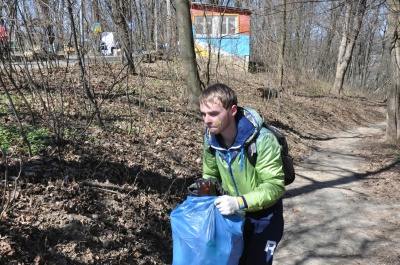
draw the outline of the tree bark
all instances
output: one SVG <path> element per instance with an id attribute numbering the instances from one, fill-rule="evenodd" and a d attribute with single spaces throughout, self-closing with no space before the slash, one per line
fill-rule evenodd
<path id="1" fill-rule="evenodd" d="M 287 9 L 286 11 L 287 2 L 286 0 L 282 0 L 283 11 L 282 12 L 282 35 L 280 45 L 280 51 L 278 67 L 279 83 L 280 88 L 283 89 L 283 84 L 284 68 L 285 54 L 286 38 L 287 26 L 286 28 L 287 18 Z"/>
<path id="2" fill-rule="evenodd" d="M 343 86 L 345 75 L 347 71 L 352 55 L 353 51 L 359 32 L 361 28 L 363 18 L 365 13 L 366 5 L 366 0 L 362 0 L 358 3 L 351 0 L 346 1 L 347 8 L 345 17 L 344 28 L 340 45 L 337 62 L 335 79 L 332 90 L 333 94 L 342 94 L 343 90 Z M 356 13 L 356 17 L 352 18 L 353 12 Z M 351 28 L 352 23 L 355 26 Z M 354 23 L 351 22 L 354 18 Z"/>
<path id="3" fill-rule="evenodd" d="M 400 14 L 399 16 L 400 6 L 398 0 L 388 0 L 388 16 L 389 32 L 388 32 L 391 43 L 390 47 L 391 63 L 392 80 L 389 87 L 387 97 L 387 119 L 386 140 L 390 142 L 393 141 L 400 141 L 400 40 L 399 38 L 400 28 L 399 24 L 400 20 Z"/>
<path id="4" fill-rule="evenodd" d="M 170 49 L 172 46 L 171 36 L 172 26 L 171 4 L 171 0 L 166 0 L 167 17 L 166 20 L 166 42 L 167 46 L 166 47 L 167 59 L 169 59 L 170 55 Z"/>
<path id="5" fill-rule="evenodd" d="M 201 92 L 201 84 L 198 71 L 195 53 L 190 10 L 189 6 L 189 2 L 186 0 L 175 0 L 176 11 L 177 15 L 177 20 L 178 30 L 180 45 L 180 57 L 182 60 L 182 65 L 184 78 L 187 86 L 188 92 L 188 109 L 195 110 L 199 110 L 198 98 Z"/>
<path id="6" fill-rule="evenodd" d="M 131 47 L 132 47 L 131 43 L 130 32 L 128 25 L 132 21 L 128 21 L 129 15 L 129 2 L 124 0 L 113 0 L 112 3 L 113 13 L 112 11 L 113 20 L 118 29 L 118 40 L 120 41 L 121 47 L 126 58 L 128 62 L 129 68 L 131 74 L 135 74 L 136 72 Z"/>

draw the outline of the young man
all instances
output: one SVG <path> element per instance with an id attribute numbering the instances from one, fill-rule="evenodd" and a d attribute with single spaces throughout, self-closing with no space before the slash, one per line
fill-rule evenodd
<path id="1" fill-rule="evenodd" d="M 281 157 L 281 147 L 272 133 L 262 126 L 263 119 L 254 109 L 237 107 L 237 97 L 234 91 L 225 84 L 213 84 L 203 91 L 200 96 L 200 108 L 203 119 L 206 126 L 203 157 L 203 179 L 213 178 L 222 184 L 223 189 L 228 195 L 219 196 L 214 202 L 222 215 L 229 215 L 242 210 L 246 213 L 245 223 L 243 228 L 244 248 L 239 264 L 254 265 L 272 264 L 274 251 L 282 237 L 284 226 L 283 219 L 282 196 L 285 191 Z M 257 154 L 257 160 L 254 168 L 247 158 L 246 145 L 256 136 Z"/>

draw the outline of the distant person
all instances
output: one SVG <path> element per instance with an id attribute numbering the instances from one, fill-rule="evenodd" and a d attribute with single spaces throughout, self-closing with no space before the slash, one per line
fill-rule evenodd
<path id="1" fill-rule="evenodd" d="M 8 39 L 8 32 L 7 28 L 3 19 L 0 19 L 0 40 L 1 44 L 5 44 Z"/>
<path id="2" fill-rule="evenodd" d="M 245 213 L 245 221 L 243 230 L 244 248 L 239 265 L 259 265 L 272 264 L 274 252 L 282 237 L 284 228 L 282 198 L 285 191 L 284 178 L 281 156 L 281 147 L 274 135 L 268 130 L 262 126 L 264 120 L 254 109 L 238 107 L 237 102 L 237 96 L 231 88 L 224 84 L 218 83 L 210 86 L 202 92 L 199 99 L 201 113 L 206 126 L 204 140 L 203 163 L 203 179 L 212 178 L 221 183 L 224 190 L 228 195 L 218 196 L 214 203 L 222 215 L 230 215 L 236 212 Z M 246 145 L 256 136 L 257 154 L 257 160 L 254 168 L 247 158 Z"/>
<path id="3" fill-rule="evenodd" d="M 50 51 L 51 52 L 55 52 L 55 48 L 54 44 L 55 38 L 55 34 L 53 30 L 52 26 L 48 25 L 45 31 L 46 37 L 43 42 L 43 47 L 46 52 Z"/>
<path id="4" fill-rule="evenodd" d="M 3 23 L 4 23 L 1 19 L 0 30 L 0 54 L 3 54 L 5 52 L 7 45 L 7 41 L 9 36 L 7 28 Z"/>

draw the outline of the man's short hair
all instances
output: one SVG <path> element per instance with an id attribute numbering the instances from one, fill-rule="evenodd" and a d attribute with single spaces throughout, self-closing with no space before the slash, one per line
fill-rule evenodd
<path id="1" fill-rule="evenodd" d="M 233 90 L 228 86 L 219 82 L 208 87 L 204 90 L 202 92 L 200 95 L 199 100 L 201 105 L 202 104 L 213 103 L 215 99 L 217 99 L 221 102 L 222 106 L 226 109 L 228 109 L 234 105 L 237 105 L 237 97 L 235 91 Z"/>

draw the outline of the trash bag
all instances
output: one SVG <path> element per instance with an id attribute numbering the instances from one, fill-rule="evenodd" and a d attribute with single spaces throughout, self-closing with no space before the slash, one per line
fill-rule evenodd
<path id="1" fill-rule="evenodd" d="M 200 197 L 188 196 L 186 200 L 172 211 L 170 217 L 173 240 L 173 265 L 237 265 L 243 250 L 243 239 L 242 235 L 243 221 L 242 217 L 237 213 L 224 217 L 214 205 L 214 200 L 218 197 L 214 196 L 206 196 Z"/>

